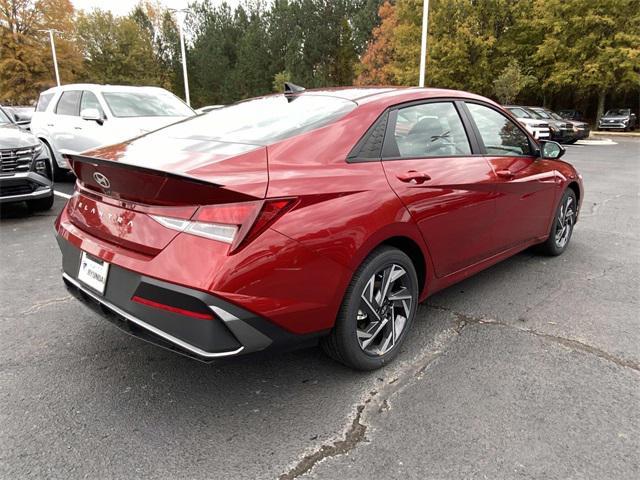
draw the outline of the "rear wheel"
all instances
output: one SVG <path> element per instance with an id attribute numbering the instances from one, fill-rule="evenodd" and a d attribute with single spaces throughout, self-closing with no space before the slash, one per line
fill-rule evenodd
<path id="1" fill-rule="evenodd" d="M 577 214 L 577 200 L 574 191 L 569 187 L 565 192 L 555 214 L 554 219 L 548 239 L 540 246 L 542 253 L 553 256 L 557 256 L 563 253 L 570 241 Z"/>
<path id="2" fill-rule="evenodd" d="M 400 250 L 390 247 L 380 247 L 370 254 L 356 272 L 347 290 L 333 330 L 322 342 L 323 349 L 329 356 L 350 367 L 360 370 L 371 370 L 379 368 L 390 361 L 397 355 L 414 319 L 418 301 L 418 283 L 415 268 L 409 257 Z"/>

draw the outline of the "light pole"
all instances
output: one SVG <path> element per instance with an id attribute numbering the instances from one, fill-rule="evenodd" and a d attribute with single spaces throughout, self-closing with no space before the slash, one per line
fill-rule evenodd
<path id="1" fill-rule="evenodd" d="M 420 71 L 419 74 L 419 87 L 424 87 L 425 81 L 426 58 L 427 48 L 428 17 L 429 9 L 429 0 L 424 0 L 423 3 L 422 31 L 421 46 Z"/>
<path id="2" fill-rule="evenodd" d="M 57 58 L 54 39 L 54 32 L 59 34 L 63 32 L 53 29 L 47 29 L 45 30 L 37 30 L 40 32 L 48 32 L 50 40 L 51 47 L 53 60 L 57 86 L 60 86 L 60 79 L 58 67 Z"/>
<path id="3" fill-rule="evenodd" d="M 186 15 L 189 9 L 177 9 L 172 11 L 177 12 L 179 27 L 179 32 L 181 52 L 183 73 L 185 92 L 185 98 L 186 104 L 190 106 L 190 96 L 189 92 L 188 79 L 186 57 L 185 47 L 183 26 Z"/>

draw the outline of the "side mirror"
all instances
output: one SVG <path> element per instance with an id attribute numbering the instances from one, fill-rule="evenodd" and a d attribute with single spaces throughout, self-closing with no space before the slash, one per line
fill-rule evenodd
<path id="1" fill-rule="evenodd" d="M 102 115 L 98 109 L 94 108 L 86 108 L 81 111 L 81 119 L 89 121 L 95 121 L 99 124 L 102 125 L 104 121 Z"/>
<path id="2" fill-rule="evenodd" d="M 558 159 L 563 156 L 566 151 L 565 148 L 556 142 L 552 141 L 541 141 L 540 157 L 544 159 Z"/>

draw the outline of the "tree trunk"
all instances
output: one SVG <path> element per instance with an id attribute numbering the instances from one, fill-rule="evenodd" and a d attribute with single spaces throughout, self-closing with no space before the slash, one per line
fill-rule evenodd
<path id="1" fill-rule="evenodd" d="M 602 90 L 601 89 L 598 93 L 597 113 L 596 116 L 596 128 L 598 124 L 601 117 L 603 116 L 604 112 L 606 93 L 606 91 Z"/>

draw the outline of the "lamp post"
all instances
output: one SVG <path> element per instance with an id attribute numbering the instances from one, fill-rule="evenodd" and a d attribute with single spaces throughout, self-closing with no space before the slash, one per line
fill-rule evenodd
<path id="1" fill-rule="evenodd" d="M 184 38 L 184 34 L 183 27 L 186 16 L 188 9 L 175 9 L 174 12 L 178 14 L 179 34 L 181 51 L 182 63 L 183 75 L 185 91 L 185 100 L 187 105 L 191 106 L 190 102 L 190 98 L 188 80 L 187 66 L 186 59 L 186 52 Z"/>
<path id="2" fill-rule="evenodd" d="M 419 87 L 424 87 L 425 81 L 426 58 L 427 48 L 428 17 L 429 7 L 429 0 L 424 0 L 423 3 L 422 31 L 421 44 L 420 73 L 419 71 Z"/>
<path id="3" fill-rule="evenodd" d="M 57 85 L 60 86 L 60 79 L 58 67 L 57 58 L 54 39 L 54 32 L 59 34 L 63 32 L 53 29 L 47 29 L 45 30 L 37 30 L 40 32 L 47 32 L 49 35 L 51 48 Z"/>

